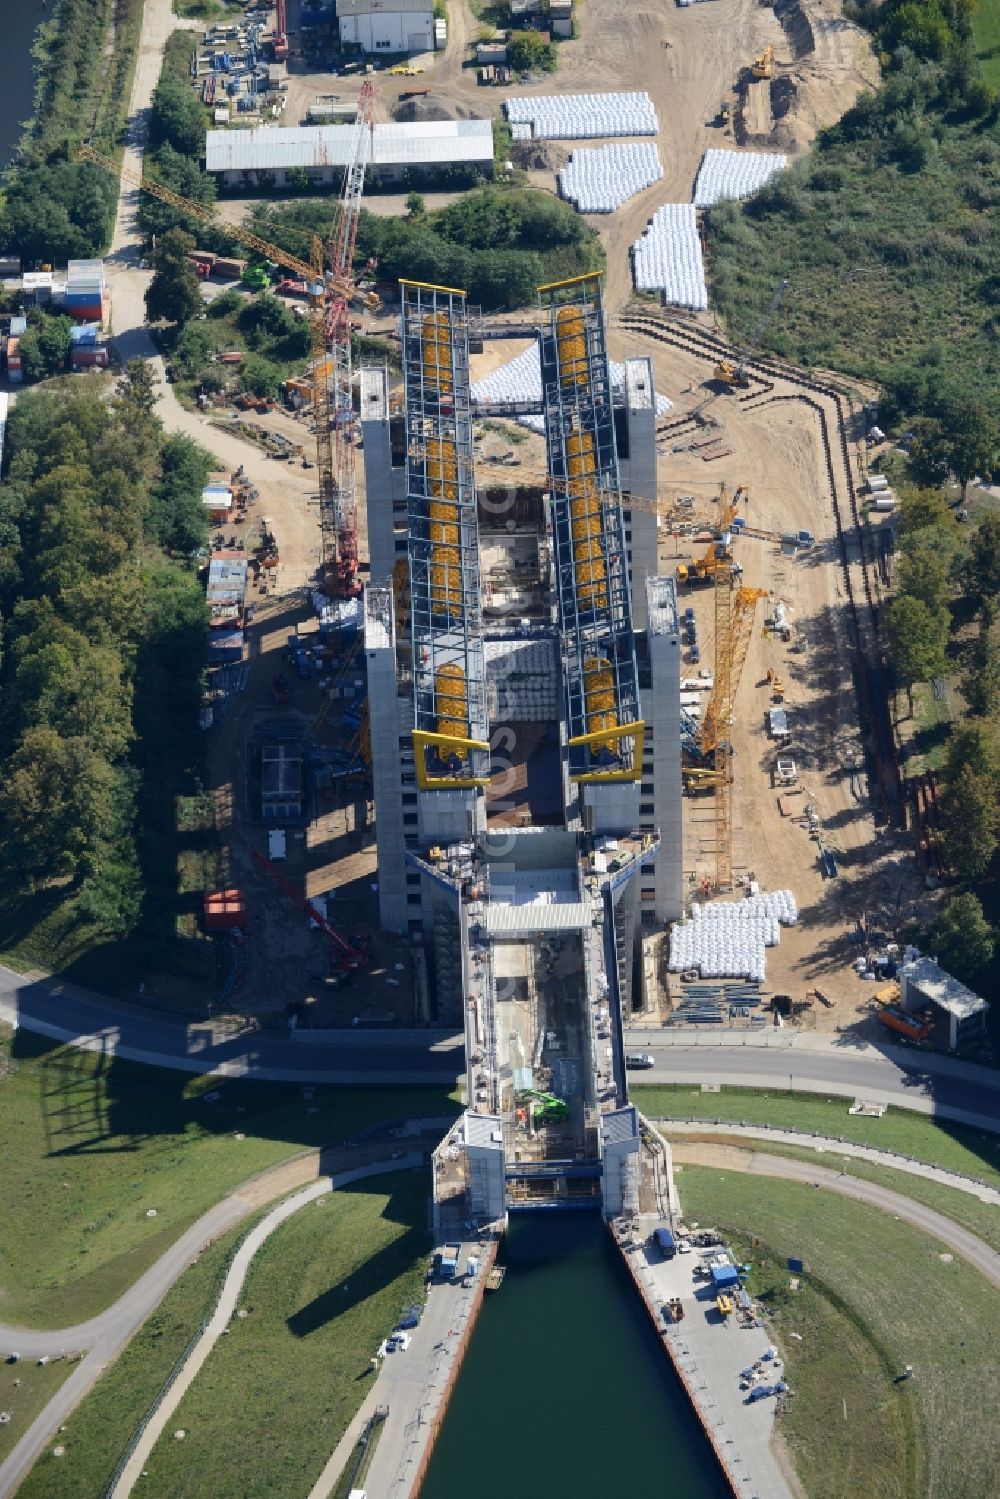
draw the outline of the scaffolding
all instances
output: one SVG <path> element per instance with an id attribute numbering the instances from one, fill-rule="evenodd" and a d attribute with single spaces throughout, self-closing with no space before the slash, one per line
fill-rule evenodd
<path id="1" fill-rule="evenodd" d="M 485 786 L 490 772 L 476 502 L 473 474 L 473 444 L 469 390 L 468 317 L 464 291 L 403 280 L 401 286 L 407 456 L 409 603 L 413 648 L 415 770 L 420 790 Z"/>
<path id="2" fill-rule="evenodd" d="M 559 613 L 571 779 L 577 782 L 637 780 L 641 774 L 643 724 L 639 717 L 639 700 L 610 372 L 608 364 L 599 276 L 591 275 L 539 288 L 542 313 L 540 345 L 556 588 Z"/>

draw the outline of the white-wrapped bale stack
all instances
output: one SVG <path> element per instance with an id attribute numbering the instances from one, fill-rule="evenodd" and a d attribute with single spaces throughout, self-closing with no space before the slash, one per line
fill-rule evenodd
<path id="1" fill-rule="evenodd" d="M 504 108 L 514 139 L 595 139 L 659 134 L 659 124 L 650 96 L 645 92 L 555 96 L 511 97 L 505 103 Z"/>
<path id="2" fill-rule="evenodd" d="M 693 906 L 691 921 L 675 923 L 671 930 L 669 967 L 672 972 L 698 971 L 702 978 L 744 978 L 758 982 L 764 982 L 766 969 L 765 947 L 777 945 L 780 939 L 780 925 L 794 925 L 797 920 L 797 908 L 792 891 L 782 890 L 753 896 L 734 902 L 719 902 Z"/>
<path id="3" fill-rule="evenodd" d="M 708 300 L 701 248 L 694 205 L 687 204 L 669 204 L 657 210 L 642 236 L 633 246 L 633 268 L 636 290 L 661 290 L 665 301 L 697 311 L 707 310 Z"/>
<path id="4" fill-rule="evenodd" d="M 572 202 L 581 213 L 610 213 L 663 177 L 663 172 L 656 146 L 648 143 L 621 144 L 574 151 L 568 166 L 558 173 L 558 183 L 561 196 Z"/>
<path id="5" fill-rule="evenodd" d="M 740 200 L 751 196 L 758 191 L 775 175 L 787 166 L 787 156 L 776 153 L 745 152 L 714 148 L 704 153 L 694 189 L 694 207 L 699 208 L 710 207 L 723 200 Z"/>

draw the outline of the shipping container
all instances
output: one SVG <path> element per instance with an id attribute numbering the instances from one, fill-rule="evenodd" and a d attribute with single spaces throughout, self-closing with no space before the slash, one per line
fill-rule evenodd
<path id="1" fill-rule="evenodd" d="M 204 895 L 204 922 L 205 930 L 211 932 L 223 932 L 235 929 L 245 929 L 247 918 L 246 906 L 243 892 L 236 887 Z"/>

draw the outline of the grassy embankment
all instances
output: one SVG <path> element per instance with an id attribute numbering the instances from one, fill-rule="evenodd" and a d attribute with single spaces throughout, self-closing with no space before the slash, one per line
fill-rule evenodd
<path id="1" fill-rule="evenodd" d="M 640 1109 L 651 1119 L 707 1119 L 800 1130 L 893 1151 L 1000 1187 L 1000 1135 L 975 1130 L 907 1110 L 890 1107 L 881 1119 L 848 1114 L 849 1100 L 778 1090 L 769 1091 L 726 1087 L 717 1093 L 705 1093 L 688 1085 L 639 1086 L 629 1090 Z"/>
<path id="2" fill-rule="evenodd" d="M 427 1174 L 412 1172 L 360 1183 L 304 1209 L 279 1228 L 252 1264 L 242 1302 L 249 1315 L 232 1323 L 229 1336 L 220 1341 L 176 1412 L 176 1427 L 188 1433 L 182 1444 L 166 1433 L 150 1456 L 144 1491 L 162 1499 L 196 1499 L 208 1491 L 218 1499 L 263 1499 L 276 1493 L 308 1493 L 367 1391 L 369 1359 L 405 1306 L 421 1299 L 429 1240 L 426 1230 Z"/>
<path id="3" fill-rule="evenodd" d="M 5 1228 L 0 1247 L 0 1283 L 4 1320 L 27 1325 L 57 1327 L 81 1322 L 111 1303 L 198 1217 L 232 1188 L 261 1170 L 309 1148 L 335 1143 L 381 1120 L 446 1115 L 454 1109 L 445 1089 L 318 1089 L 309 1101 L 298 1087 L 204 1078 L 122 1062 L 56 1045 L 21 1032 L 14 1045 L 16 1070 L 0 1075 L 0 1112 L 4 1120 L 5 1169 L 0 1176 L 0 1212 Z"/>
<path id="4" fill-rule="evenodd" d="M 3 1363 L 0 1367 L 0 1409 L 10 1413 L 10 1421 L 0 1425 L 0 1462 L 6 1458 L 40 1412 L 72 1371 L 73 1365 L 69 1360 L 62 1359 L 40 1367 L 34 1362 L 24 1361 L 14 1364 Z"/>
<path id="5" fill-rule="evenodd" d="M 307 1206 L 279 1229 L 254 1261 L 242 1300 L 249 1316 L 235 1319 L 229 1334 L 216 1347 L 150 1461 L 143 1488 L 164 1495 L 247 1495 L 308 1491 L 365 1394 L 368 1358 L 404 1306 L 420 1298 L 426 1251 L 426 1174 L 411 1172 L 371 1180 Z M 23 1499 L 71 1499 L 101 1493 L 119 1455 L 203 1318 L 210 1312 L 230 1256 L 245 1232 L 243 1227 L 214 1244 L 181 1279 L 67 1424 L 63 1459 L 41 1458 L 19 1492 Z M 178 1428 L 188 1431 L 183 1444 L 171 1436 Z"/>
<path id="6" fill-rule="evenodd" d="M 686 1214 L 696 1220 L 716 1223 L 737 1237 L 736 1247 L 754 1261 L 751 1291 L 763 1299 L 787 1362 L 787 1379 L 794 1394 L 779 1425 L 810 1499 L 862 1493 L 872 1499 L 963 1499 L 1000 1490 L 1000 1439 L 993 1423 L 983 1421 L 983 1398 L 1000 1376 L 995 1343 L 995 1290 L 960 1258 L 944 1261 L 936 1241 L 878 1211 L 793 1184 L 686 1165 L 677 1181 Z M 801 1290 L 792 1293 L 784 1263 L 788 1255 L 806 1260 Z M 914 1379 L 897 1382 L 906 1364 L 914 1365 Z"/>

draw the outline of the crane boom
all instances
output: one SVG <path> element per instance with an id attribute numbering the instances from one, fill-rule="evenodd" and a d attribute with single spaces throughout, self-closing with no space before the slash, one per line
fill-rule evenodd
<path id="1" fill-rule="evenodd" d="M 331 231 L 328 249 L 332 284 L 327 309 L 326 334 L 332 349 L 334 401 L 333 443 L 329 495 L 321 493 L 321 508 L 330 507 L 334 510 L 336 538 L 334 592 L 345 599 L 360 594 L 356 464 L 353 436 L 353 416 L 350 303 L 354 290 L 353 260 L 367 163 L 372 159 L 375 97 L 373 81 L 366 78 L 362 85 L 349 158 Z"/>
<path id="2" fill-rule="evenodd" d="M 255 862 L 266 871 L 288 898 L 315 923 L 342 955 L 340 966 L 354 970 L 364 966 L 368 959 L 364 949 L 352 946 L 326 919 L 317 907 L 311 904 L 259 850 L 252 848 L 251 853 Z"/>

